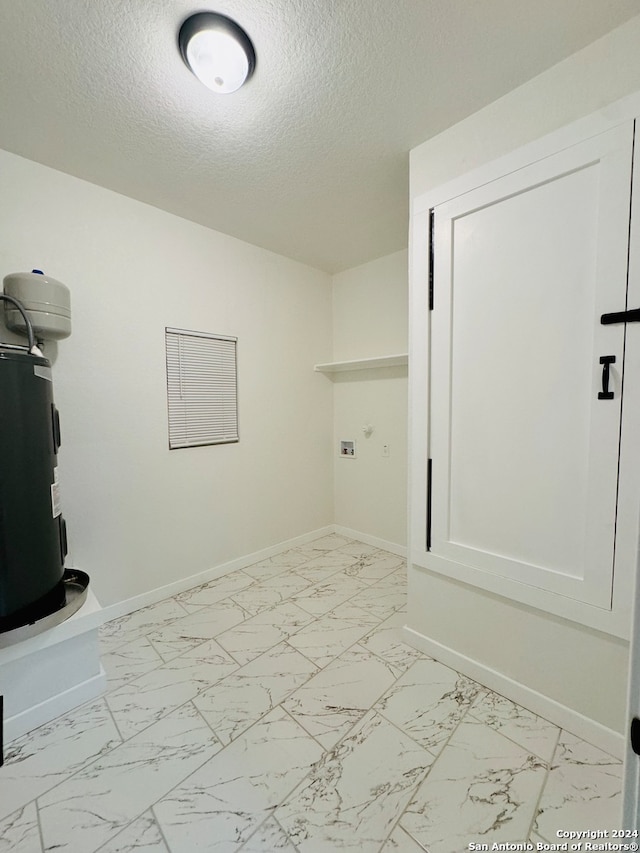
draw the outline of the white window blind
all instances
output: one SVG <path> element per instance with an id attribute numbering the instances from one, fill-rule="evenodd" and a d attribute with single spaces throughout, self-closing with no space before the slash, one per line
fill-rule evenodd
<path id="1" fill-rule="evenodd" d="M 228 337 L 198 332 L 165 328 L 169 433 L 169 447 L 172 449 L 238 441 L 237 388 L 237 338 Z"/>

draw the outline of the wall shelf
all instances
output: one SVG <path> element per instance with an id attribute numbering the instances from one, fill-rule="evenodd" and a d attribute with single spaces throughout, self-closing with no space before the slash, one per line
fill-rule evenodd
<path id="1" fill-rule="evenodd" d="M 404 353 L 385 356 L 320 364 L 314 366 L 314 371 L 330 374 L 347 371 L 373 369 L 408 365 L 408 354 Z"/>

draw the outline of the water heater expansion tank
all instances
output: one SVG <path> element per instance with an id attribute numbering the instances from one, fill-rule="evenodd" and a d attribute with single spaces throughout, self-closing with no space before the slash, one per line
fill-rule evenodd
<path id="1" fill-rule="evenodd" d="M 68 337 L 71 333 L 71 320 L 70 291 L 65 285 L 36 269 L 29 273 L 15 273 L 5 276 L 3 281 L 4 293 L 20 301 L 29 314 L 36 337 L 40 340 L 58 340 Z M 9 329 L 20 334 L 27 334 L 24 319 L 16 308 L 6 304 L 5 309 L 6 324 Z"/>

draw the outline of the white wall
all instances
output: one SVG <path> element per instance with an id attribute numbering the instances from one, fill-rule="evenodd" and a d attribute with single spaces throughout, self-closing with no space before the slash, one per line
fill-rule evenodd
<path id="1" fill-rule="evenodd" d="M 613 731 L 624 731 L 628 654 L 628 644 L 577 624 L 554 617 L 416 567 L 410 567 L 408 627 L 429 641 L 429 648 L 443 647 L 450 660 L 466 658 L 501 676 L 506 684 L 522 685 Z M 458 176 L 570 122 L 598 110 L 640 88 L 640 18 L 637 18 L 462 122 L 416 148 L 411 152 L 411 193 L 412 199 Z"/>
<path id="2" fill-rule="evenodd" d="M 410 193 L 413 198 L 452 179 L 584 116 L 606 107 L 618 99 L 640 90 L 640 15 L 537 77 L 435 137 L 414 148 L 410 154 Z"/>
<path id="3" fill-rule="evenodd" d="M 407 369 L 401 367 L 339 373 L 333 376 L 334 402 L 334 439 L 333 448 L 335 488 L 335 524 L 402 547 L 406 545 L 407 511 Z M 407 278 L 407 251 L 400 251 L 336 275 L 333 279 L 333 361 L 345 361 L 407 352 L 408 283 Z M 357 455 L 355 459 L 340 458 L 338 450 L 340 439 L 356 439 Z M 368 439 L 361 429 L 367 423 L 375 428 Z M 389 457 L 382 457 L 383 444 L 389 444 Z"/>
<path id="4" fill-rule="evenodd" d="M 63 506 L 70 534 L 70 564 L 87 571 L 102 605 L 120 601 L 326 525 L 332 522 L 332 386 L 313 370 L 313 364 L 331 359 L 331 280 L 328 275 L 140 203 L 5 152 L 0 152 L 0 276 L 37 267 L 68 285 L 72 293 L 73 335 L 58 345 L 54 368 L 54 396 L 61 413 L 63 442 L 59 457 Z M 238 336 L 240 443 L 168 452 L 167 447 L 164 326 L 201 330 Z"/>

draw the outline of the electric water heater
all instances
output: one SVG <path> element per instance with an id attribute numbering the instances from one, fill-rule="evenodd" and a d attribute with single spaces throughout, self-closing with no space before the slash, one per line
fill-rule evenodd
<path id="1" fill-rule="evenodd" d="M 67 286 L 37 270 L 27 273 L 13 273 L 4 278 L 0 301 L 4 306 L 4 323 L 7 328 L 28 338 L 26 345 L 0 341 L 0 648 L 28 638 L 69 618 L 85 601 L 89 577 L 79 570 L 64 568 L 67 546 L 66 525 L 61 513 L 57 456 L 60 445 L 60 419 L 53 401 L 51 365 L 37 345 L 40 341 L 61 340 L 71 333 L 70 295 Z"/>
<path id="2" fill-rule="evenodd" d="M 34 622 L 65 606 L 64 563 L 67 549 L 65 523 L 61 514 L 58 491 L 57 454 L 60 443 L 60 425 L 58 413 L 53 401 L 51 367 L 49 361 L 25 348 L 8 348 L 0 343 L 0 631 L 7 631 Z"/>

